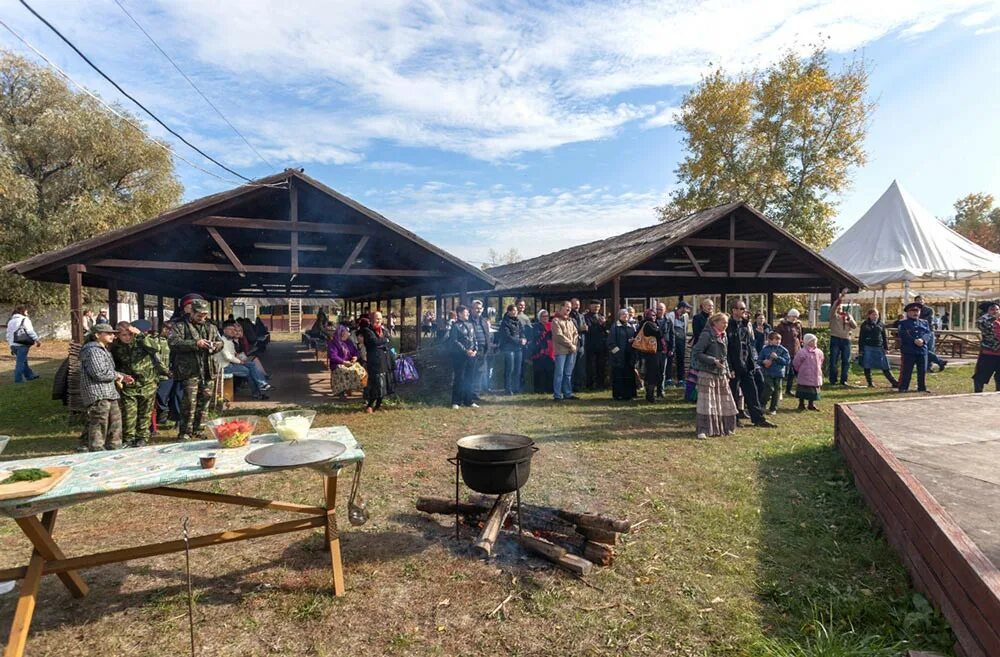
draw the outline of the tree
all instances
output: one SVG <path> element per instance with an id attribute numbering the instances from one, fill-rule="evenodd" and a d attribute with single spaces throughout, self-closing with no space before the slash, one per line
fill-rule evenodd
<path id="1" fill-rule="evenodd" d="M 0 263 L 10 263 L 155 216 L 179 202 L 182 188 L 174 175 L 171 155 L 148 136 L 108 111 L 87 95 L 71 91 L 64 82 L 48 70 L 17 55 L 0 50 L 0 241 Z M 0 273 L 0 293 L 6 300 L 42 304 L 66 302 L 67 286 L 33 282 L 12 274 Z"/>
<path id="2" fill-rule="evenodd" d="M 519 252 L 516 248 L 512 248 L 505 253 L 500 253 L 491 247 L 487 254 L 487 259 L 482 265 L 483 270 L 503 265 L 513 264 L 519 262 L 523 259 Z"/>
<path id="3" fill-rule="evenodd" d="M 954 205 L 956 214 L 949 223 L 954 230 L 974 242 L 993 252 L 1000 253 L 1000 207 L 993 207 L 994 197 L 986 193 L 972 193 L 956 201 Z"/>
<path id="4" fill-rule="evenodd" d="M 661 220 L 679 217 L 700 209 L 739 200 L 744 200 L 817 250 L 828 245 L 835 233 L 833 220 L 837 203 L 836 197 L 849 186 L 851 168 L 864 164 L 866 157 L 863 145 L 868 120 L 874 106 L 865 100 L 868 76 L 863 60 L 850 63 L 840 74 L 831 71 L 824 49 L 817 49 L 804 59 L 790 52 L 768 69 L 730 75 L 719 69 L 708 75 L 683 99 L 679 123 L 688 153 L 676 171 L 680 186 L 660 210 Z"/>

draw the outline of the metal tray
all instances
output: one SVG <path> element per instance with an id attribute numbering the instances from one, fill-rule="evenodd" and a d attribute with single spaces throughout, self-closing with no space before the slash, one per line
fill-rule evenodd
<path id="1" fill-rule="evenodd" d="M 321 463 L 329 461 L 343 454 L 348 449 L 345 445 L 337 441 L 323 440 L 304 440 L 295 442 L 284 442 L 266 446 L 252 451 L 246 455 L 245 460 L 250 464 L 262 467 L 294 467 Z"/>

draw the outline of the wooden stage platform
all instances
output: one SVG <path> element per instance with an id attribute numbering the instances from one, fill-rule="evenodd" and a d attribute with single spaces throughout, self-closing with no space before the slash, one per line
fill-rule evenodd
<path id="1" fill-rule="evenodd" d="M 915 587 L 929 597 L 946 618 L 958 639 L 957 652 L 968 657 L 1000 657 L 1000 448 L 1000 392 L 936 397 L 908 395 L 892 400 L 836 405 L 835 438 L 853 473 L 858 488 L 883 525 L 887 538 L 900 554 L 913 579 Z"/>

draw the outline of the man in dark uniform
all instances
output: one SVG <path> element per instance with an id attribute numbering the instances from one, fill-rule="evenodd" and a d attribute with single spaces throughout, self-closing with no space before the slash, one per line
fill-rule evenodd
<path id="1" fill-rule="evenodd" d="M 924 299 L 920 294 L 914 298 L 914 302 L 922 305 L 919 318 L 927 323 L 930 330 L 930 338 L 927 344 L 927 371 L 930 372 L 930 365 L 934 364 L 938 365 L 939 371 L 943 371 L 947 364 L 947 360 L 942 359 L 936 354 L 935 349 L 936 337 L 934 331 L 934 324 L 933 319 L 934 315 L 934 311 L 932 307 L 924 304 Z"/>
<path id="2" fill-rule="evenodd" d="M 731 318 L 726 331 L 728 343 L 728 360 L 730 369 L 736 376 L 729 382 L 735 399 L 742 392 L 744 407 L 754 426 L 772 428 L 778 426 L 766 419 L 761 401 L 764 384 L 763 376 L 759 368 L 754 342 L 754 331 L 749 322 L 746 304 L 737 298 L 731 305 Z"/>
<path id="3" fill-rule="evenodd" d="M 923 306 L 918 303 L 914 302 L 905 306 L 906 318 L 898 322 L 897 329 L 900 342 L 901 361 L 898 391 L 902 393 L 908 391 L 913 370 L 916 366 L 917 374 L 917 392 L 928 392 L 925 380 L 927 365 L 928 342 L 931 338 L 931 331 L 929 325 L 920 316 Z"/>
<path id="4" fill-rule="evenodd" d="M 191 314 L 175 323 L 169 339 L 169 344 L 173 360 L 172 369 L 174 378 L 182 387 L 184 394 L 178 426 L 178 440 L 185 441 L 200 437 L 204 415 L 214 394 L 216 369 L 212 354 L 222 349 L 223 343 L 216 327 L 208 321 L 210 306 L 204 299 L 196 299 L 191 302 Z"/>
<path id="5" fill-rule="evenodd" d="M 576 325 L 578 335 L 577 342 L 577 354 L 574 366 L 573 381 L 573 387 L 575 393 L 581 391 L 585 388 L 587 380 L 586 337 L 587 326 L 584 314 L 581 310 L 581 301 L 574 297 L 571 301 L 571 308 L 570 317 Z"/>
<path id="6" fill-rule="evenodd" d="M 590 300 L 588 312 L 584 315 L 585 333 L 584 345 L 587 362 L 586 367 L 586 387 L 590 390 L 600 390 L 605 388 L 608 347 L 607 342 L 608 332 L 607 323 L 604 316 L 601 312 L 601 303 L 596 300 Z"/>

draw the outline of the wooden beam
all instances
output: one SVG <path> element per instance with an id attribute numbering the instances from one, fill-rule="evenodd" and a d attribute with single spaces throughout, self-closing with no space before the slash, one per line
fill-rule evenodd
<path id="1" fill-rule="evenodd" d="M 145 308 L 145 292 L 137 292 L 137 313 L 139 319 L 146 319 Z"/>
<path id="2" fill-rule="evenodd" d="M 285 511 L 310 515 L 324 515 L 328 512 L 324 507 L 312 506 L 241 496 L 168 487 L 160 487 L 151 489 L 136 491 L 145 494 L 212 502 L 257 508 Z"/>
<path id="3" fill-rule="evenodd" d="M 369 236 L 365 235 L 361 237 L 358 243 L 354 248 L 348 258 L 342 266 L 339 272 L 343 274 L 349 270 L 369 241 Z"/>
<path id="4" fill-rule="evenodd" d="M 51 535 L 54 526 L 57 510 L 53 510 L 45 513 L 41 522 L 35 515 L 15 518 L 15 521 L 34 546 L 37 553 L 41 554 L 46 561 L 64 559 L 65 555 L 54 541 Z M 76 571 L 69 571 L 58 574 L 61 580 L 75 598 L 82 598 L 86 596 L 89 590 L 87 585 Z"/>
<path id="5" fill-rule="evenodd" d="M 415 346 L 418 351 L 420 348 L 422 339 L 423 323 L 423 298 L 419 293 L 415 300 L 415 305 L 416 319 L 415 323 L 416 327 L 416 341 Z"/>
<path id="6" fill-rule="evenodd" d="M 618 313 L 621 306 L 621 292 L 620 288 L 621 278 L 620 276 L 615 276 L 612 282 L 613 289 L 612 296 L 612 302 L 614 306 L 612 310 L 612 315 L 611 322 L 618 322 Z"/>
<path id="7" fill-rule="evenodd" d="M 695 257 L 690 247 L 686 245 L 682 247 L 685 253 L 689 259 L 695 270 L 699 276 L 703 276 L 704 272 L 700 264 Z"/>
<path id="8" fill-rule="evenodd" d="M 116 280 L 113 279 L 108 282 L 108 315 L 110 323 L 114 327 L 118 321 L 118 284 Z"/>
<path id="9" fill-rule="evenodd" d="M 704 271 L 700 276 L 697 272 L 669 270 L 630 270 L 623 273 L 622 276 L 631 277 L 692 278 L 753 278 L 776 279 L 809 279 L 826 280 L 820 275 L 812 273 L 788 272 L 772 272 L 761 275 L 757 272 L 732 272 Z"/>
<path id="10" fill-rule="evenodd" d="M 246 270 L 243 264 L 215 227 L 209 226 L 206 229 L 213 239 L 221 249 L 235 269 L 239 272 L 241 276 L 245 276 Z"/>
<path id="11" fill-rule="evenodd" d="M 164 299 L 163 295 L 157 295 L 157 332 L 158 334 L 163 325 L 164 321 Z"/>
<path id="12" fill-rule="evenodd" d="M 770 253 L 766 260 L 758 272 L 758 276 L 763 276 L 766 272 L 768 268 L 776 256 L 779 250 L 775 249 L 770 252 Z"/>
<path id="13" fill-rule="evenodd" d="M 193 221 L 193 225 L 210 226 L 221 228 L 240 228 L 293 233 L 297 232 L 302 233 L 343 234 L 360 235 L 374 235 L 375 231 L 368 227 L 344 224 L 333 224 L 297 221 L 294 225 L 290 221 L 246 218 L 219 216 L 211 216 Z"/>
<path id="14" fill-rule="evenodd" d="M 742 249 L 747 250 L 765 250 L 780 249 L 781 245 L 778 242 L 766 240 L 747 240 L 725 239 L 697 238 L 686 238 L 676 243 L 679 246 Z"/>
<path id="15" fill-rule="evenodd" d="M 121 259 L 101 259 L 88 263 L 93 266 L 117 268 L 155 269 L 182 271 L 237 272 L 232 264 L 212 263 L 191 263 L 172 261 L 137 260 Z M 340 268 L 318 267 L 299 267 L 299 274 L 362 276 L 430 277 L 438 277 L 442 274 L 438 271 L 426 270 L 361 269 L 352 269 L 345 273 Z M 280 274 L 293 273 L 290 267 L 266 265 L 243 265 L 247 273 L 273 273 Z"/>
<path id="16" fill-rule="evenodd" d="M 188 293 L 187 289 L 165 282 L 160 278 L 146 279 L 120 272 L 112 271 L 95 266 L 92 263 L 86 266 L 85 271 L 88 275 L 100 277 L 106 280 L 116 279 L 119 283 L 126 282 L 138 289 L 152 289 L 168 291 L 174 293 L 178 298 Z"/>
<path id="17" fill-rule="evenodd" d="M 86 270 L 85 266 L 77 264 L 68 265 L 68 274 L 70 290 L 71 339 L 74 343 L 82 344 L 83 340 L 83 324 L 82 315 L 83 311 L 82 280 L 82 275 Z"/>
<path id="18" fill-rule="evenodd" d="M 298 225 L 298 199 L 297 188 L 293 180 L 289 179 L 289 221 L 293 228 L 291 235 L 291 247 L 290 251 L 291 259 L 291 274 L 295 275 L 299 273 L 299 255 L 298 246 L 299 232 L 293 229 Z"/>

